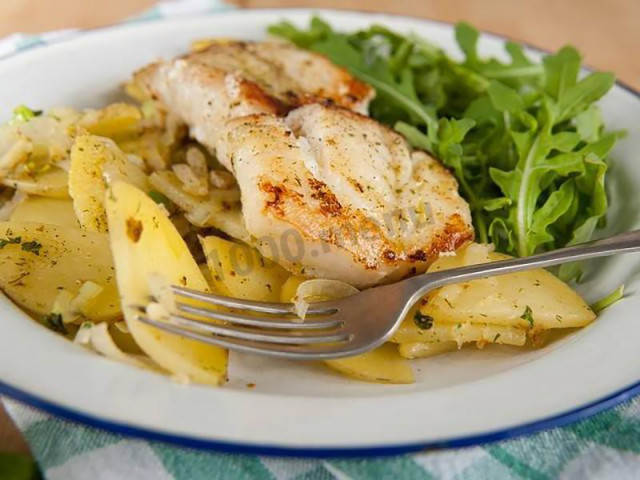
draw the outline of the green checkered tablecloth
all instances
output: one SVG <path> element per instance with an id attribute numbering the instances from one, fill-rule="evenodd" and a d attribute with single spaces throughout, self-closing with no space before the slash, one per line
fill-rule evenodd
<path id="1" fill-rule="evenodd" d="M 3 402 L 9 413 L 23 433 L 45 477 L 52 480 L 144 480 L 255 479 L 298 480 L 309 479 L 414 479 L 431 478 L 457 480 L 468 479 L 543 479 L 560 478 L 568 480 L 599 479 L 640 479 L 640 397 L 616 408 L 569 426 L 494 444 L 457 450 L 444 450 L 390 458 L 353 460 L 329 459 L 289 459 L 244 455 L 218 454 L 178 448 L 162 444 L 127 438 L 85 426 L 69 423 L 7 399 Z M 131 21 L 146 21 L 170 16 L 208 13 L 228 8 L 218 0 L 185 0 L 178 2 L 165 2 Z M 0 42 L 0 57 L 34 46 L 60 41 L 77 33 L 74 29 L 37 35 L 14 35 Z M 5 479 L 0 469 L 0 479 Z"/>
<path id="2" fill-rule="evenodd" d="M 46 477 L 51 480 L 170 480 L 230 479 L 264 480 L 387 479 L 391 480 L 436 479 L 458 480 L 485 479 L 489 480 L 524 479 L 540 480 L 560 478 L 565 480 L 606 479 L 619 480 L 640 478 L 640 398 L 567 427 L 549 430 L 530 436 L 479 447 L 440 451 L 388 458 L 355 460 L 349 459 L 289 459 L 244 455 L 220 454 L 177 448 L 163 444 L 127 438 L 92 428 L 66 422 L 9 400 L 4 400 L 7 409 L 22 431 Z"/>

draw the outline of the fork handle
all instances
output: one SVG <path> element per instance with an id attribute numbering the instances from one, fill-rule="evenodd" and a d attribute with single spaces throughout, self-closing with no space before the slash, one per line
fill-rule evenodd
<path id="1" fill-rule="evenodd" d="M 438 272 L 425 274 L 409 279 L 416 290 L 412 297 L 418 298 L 428 291 L 446 285 L 487 277 L 512 273 L 577 261 L 612 255 L 620 253 L 640 252 L 640 230 L 633 231 L 624 233 L 605 238 L 526 257 L 509 259 L 493 262 L 462 267 Z"/>

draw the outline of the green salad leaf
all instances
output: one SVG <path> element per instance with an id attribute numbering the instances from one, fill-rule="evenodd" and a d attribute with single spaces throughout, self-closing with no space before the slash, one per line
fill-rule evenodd
<path id="1" fill-rule="evenodd" d="M 467 23 L 456 24 L 455 35 L 463 60 L 456 60 L 432 43 L 416 35 L 402 35 L 378 25 L 348 34 L 335 31 L 317 16 L 306 30 L 282 21 L 268 29 L 271 34 L 287 39 L 299 46 L 322 54 L 376 89 L 377 94 L 370 107 L 371 117 L 395 128 L 416 148 L 427 150 L 450 168 L 458 180 L 461 193 L 470 205 L 478 242 L 493 242 L 498 250 L 514 255 L 523 256 L 585 241 L 591 238 L 596 229 L 603 226 L 608 206 L 605 178 L 609 165 L 609 154 L 621 132 L 607 132 L 597 102 L 613 86 L 614 78 L 610 73 L 595 72 L 581 77 L 581 56 L 574 47 L 567 46 L 537 63 L 528 58 L 521 45 L 511 42 L 504 44 L 508 61 L 483 58 L 478 51 L 479 32 Z M 579 278 L 580 267 L 572 263 L 558 270 L 564 279 Z"/>
<path id="2" fill-rule="evenodd" d="M 591 305 L 591 309 L 597 314 L 598 314 L 624 297 L 625 286 L 623 284 L 610 293 L 604 297 L 600 299 Z"/>

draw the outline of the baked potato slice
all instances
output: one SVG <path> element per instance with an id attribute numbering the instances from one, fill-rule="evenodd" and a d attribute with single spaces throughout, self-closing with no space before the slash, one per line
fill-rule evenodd
<path id="1" fill-rule="evenodd" d="M 14 301 L 27 310 L 39 315 L 48 315 L 53 313 L 54 305 L 61 291 L 67 291 L 71 297 L 76 296 L 85 282 L 92 282 L 102 289 L 92 302 L 83 307 L 82 316 L 88 320 L 97 322 L 116 319 L 121 316 L 120 303 L 115 278 L 108 236 L 61 226 L 39 223 L 1 222 L 0 227 L 0 288 Z"/>
<path id="2" fill-rule="evenodd" d="M 216 236 L 200 237 L 201 244 L 211 273 L 214 289 L 224 295 L 248 300 L 276 302 L 280 300 L 282 286 L 289 275 L 282 267 L 265 258 L 255 249 L 246 245 L 226 240 Z"/>
<path id="3" fill-rule="evenodd" d="M 70 153 L 71 164 L 69 172 L 69 193 L 73 199 L 74 209 L 80 224 L 84 230 L 103 233 L 107 231 L 107 222 L 104 204 L 105 193 L 109 183 L 116 180 L 124 180 L 146 191 L 147 187 L 147 177 L 140 168 L 128 161 L 125 155 L 111 139 L 85 134 L 78 136 L 75 140 Z"/>
<path id="4" fill-rule="evenodd" d="M 79 224 L 75 214 L 72 201 L 68 199 L 62 199 L 34 196 L 29 196 L 25 200 L 18 204 L 11 214 L 10 221 L 14 223 L 20 223 L 31 222 L 56 225 L 72 228 L 79 228 Z"/>
<path id="5" fill-rule="evenodd" d="M 438 323 L 447 323 L 456 324 L 463 323 L 500 325 L 525 329 L 531 334 L 550 329 L 582 327 L 590 323 L 597 317 L 581 297 L 572 288 L 545 269 L 527 271 L 504 275 L 442 287 L 429 294 L 420 307 L 421 314 L 430 316 Z M 470 244 L 457 252 L 456 256 L 442 257 L 430 267 L 428 271 L 438 271 L 463 266 L 510 258 L 506 255 L 493 252 L 489 245 Z"/>
<path id="6" fill-rule="evenodd" d="M 139 310 L 135 307 L 148 305 L 152 297 L 158 298 L 160 293 L 153 288 L 159 280 L 166 286 L 174 284 L 208 292 L 209 287 L 190 251 L 179 233 L 161 208 L 146 193 L 132 185 L 122 182 L 116 182 L 109 187 L 106 196 L 106 207 L 110 241 L 115 263 L 117 283 L 121 294 L 122 308 L 128 329 L 138 345 L 151 359 L 172 373 L 199 383 L 218 385 L 226 380 L 227 350 L 167 333 L 138 321 Z"/>
<path id="7" fill-rule="evenodd" d="M 544 269 L 529 271 L 499 276 L 446 286 L 431 292 L 407 317 L 390 340 L 402 345 L 413 344 L 412 351 L 419 352 L 415 344 L 453 342 L 460 346 L 465 343 L 475 342 L 480 346 L 489 343 L 494 343 L 521 346 L 525 344 L 528 336 L 534 338 L 542 332 L 554 329 L 580 327 L 585 326 L 595 319 L 595 314 L 579 295 L 566 284 Z M 429 267 L 430 272 L 509 258 L 507 255 L 496 253 L 487 245 L 471 244 L 457 251 L 455 256 L 442 257 Z M 401 347 L 401 353 L 410 351 L 409 346 Z"/>
<path id="8" fill-rule="evenodd" d="M 325 361 L 324 363 L 333 369 L 353 378 L 366 381 L 380 383 L 406 384 L 415 382 L 414 374 L 409 363 L 405 359 L 401 357 L 395 345 L 391 344 L 385 344 L 380 347 L 371 351 L 357 356 Z"/>

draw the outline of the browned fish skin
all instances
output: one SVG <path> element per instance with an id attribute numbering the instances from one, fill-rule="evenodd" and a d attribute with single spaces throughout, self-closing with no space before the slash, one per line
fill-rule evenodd
<path id="1" fill-rule="evenodd" d="M 213 43 L 209 48 L 174 59 L 157 61 L 134 74 L 134 82 L 147 96 L 156 100 L 188 125 L 194 138 L 213 151 L 218 134 L 226 120 L 240 116 L 258 113 L 265 113 L 281 115 L 301 105 L 316 102 L 338 105 L 365 113 L 375 91 L 324 57 L 281 42 L 225 42 Z"/>

